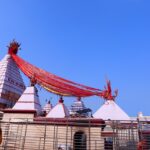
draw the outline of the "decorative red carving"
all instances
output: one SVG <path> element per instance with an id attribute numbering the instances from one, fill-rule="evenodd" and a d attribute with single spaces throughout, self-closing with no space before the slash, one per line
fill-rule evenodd
<path id="1" fill-rule="evenodd" d="M 106 100 L 114 100 L 115 98 L 118 94 L 118 90 L 117 89 L 114 91 L 114 95 L 112 95 L 111 83 L 110 80 L 107 80 L 107 88 L 105 85 L 104 89 L 100 94 L 101 97 Z"/>
<path id="2" fill-rule="evenodd" d="M 11 54 L 17 54 L 18 50 L 19 50 L 20 44 L 14 40 L 9 44 L 8 49 L 8 53 Z"/>

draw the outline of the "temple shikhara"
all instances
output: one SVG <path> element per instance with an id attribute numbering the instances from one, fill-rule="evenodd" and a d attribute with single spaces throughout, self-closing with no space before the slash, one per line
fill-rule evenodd
<path id="1" fill-rule="evenodd" d="M 8 52 L 0 62 L 0 107 L 1 111 L 0 130 L 0 149 L 5 150 L 144 150 L 150 150 L 150 116 L 143 116 L 142 112 L 139 113 L 137 117 L 131 117 L 116 103 L 115 99 L 118 94 L 118 90 L 112 90 L 111 83 L 108 79 L 104 88 L 104 89 L 95 88 L 74 82 L 60 77 L 35 66 L 26 61 L 19 56 L 18 53 L 20 46 L 19 42 L 13 41 L 8 45 Z M 41 105 L 40 98 L 38 92 L 37 85 L 49 92 L 58 95 L 58 99 L 57 104 L 53 106 L 51 100 L 48 100 L 44 106 Z M 90 96 L 97 96 L 105 102 L 94 112 L 84 104 L 84 99 Z M 64 97 L 75 97 L 75 100 L 69 108 L 65 104 Z M 21 72 L 27 76 L 30 82 L 30 86 L 25 86 L 21 73 Z"/>

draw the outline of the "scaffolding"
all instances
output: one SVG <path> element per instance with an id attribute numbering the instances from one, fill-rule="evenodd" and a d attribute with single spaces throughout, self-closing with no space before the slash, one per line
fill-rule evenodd
<path id="1" fill-rule="evenodd" d="M 100 122 L 94 122 L 90 119 L 78 119 L 70 120 L 66 119 L 65 121 L 58 122 L 60 121 L 54 119 L 50 121 L 47 120 L 33 121 L 29 119 L 11 119 L 7 120 L 0 120 L 0 126 L 2 133 L 2 141 L 0 147 L 1 150 L 144 150 L 150 150 L 150 125 L 148 122 L 126 121 L 105 121 L 105 124 Z"/>

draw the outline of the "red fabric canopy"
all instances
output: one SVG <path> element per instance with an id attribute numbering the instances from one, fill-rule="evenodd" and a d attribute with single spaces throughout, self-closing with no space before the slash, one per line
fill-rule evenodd
<path id="1" fill-rule="evenodd" d="M 114 100 L 118 93 L 118 90 L 115 90 L 115 95 L 112 95 L 112 93 L 110 81 L 107 81 L 107 87 L 102 91 L 99 89 L 94 88 L 80 84 L 67 80 L 45 71 L 41 69 L 36 67 L 37 66 L 32 65 L 24 60 L 18 56 L 17 55 L 18 50 L 20 46 L 21 45 L 17 42 L 13 40 L 8 47 L 8 52 L 12 57 L 13 59 L 24 74 L 30 78 L 32 82 L 33 84 L 33 82 L 38 84 L 45 88 L 47 90 L 53 93 L 63 96 L 71 96 L 80 97 L 95 96 L 93 95 L 99 96 L 106 100 Z"/>
<path id="2" fill-rule="evenodd" d="M 45 71 L 41 69 L 36 67 L 37 66 L 32 65 L 21 58 L 15 54 L 13 53 L 11 53 L 11 55 L 13 59 L 16 63 L 19 68 L 20 68 L 23 73 L 31 79 L 34 79 L 36 82 L 38 84 L 45 88 L 47 90 L 53 93 L 64 96 L 69 96 L 82 97 L 93 96 L 95 95 L 100 96 L 101 94 L 101 90 L 99 89 L 94 88 L 80 84 L 67 80 L 50 73 Z"/>

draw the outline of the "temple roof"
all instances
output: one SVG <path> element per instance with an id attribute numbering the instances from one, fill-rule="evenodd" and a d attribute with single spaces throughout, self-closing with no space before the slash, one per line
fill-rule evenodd
<path id="1" fill-rule="evenodd" d="M 19 98 L 23 92 L 25 88 L 24 82 L 23 81 L 19 70 L 16 64 L 9 54 L 7 54 L 0 62 L 0 104 L 4 106 L 2 107 L 12 107 Z"/>
<path id="2" fill-rule="evenodd" d="M 116 101 L 110 100 L 106 100 L 108 101 L 104 101 L 106 102 L 95 112 L 93 116 L 94 118 L 98 118 L 106 120 L 110 119 L 111 120 L 130 120 L 130 117 L 114 102 Z"/>
<path id="3" fill-rule="evenodd" d="M 47 112 L 45 113 L 48 114 L 52 108 L 52 105 L 50 101 L 48 101 L 43 108 L 43 111 Z"/>
<path id="4" fill-rule="evenodd" d="M 49 118 L 62 118 L 69 117 L 69 112 L 67 108 L 63 102 L 62 100 L 59 100 L 58 104 L 52 108 L 52 110 L 48 113 L 46 117 Z"/>
<path id="5" fill-rule="evenodd" d="M 13 110 L 36 110 L 38 114 L 40 114 L 42 109 L 40 104 L 39 97 L 37 93 L 37 91 L 36 87 L 32 86 L 31 87 L 27 87 L 23 94 L 22 95 L 19 99 L 17 103 L 14 105 Z"/>
<path id="6" fill-rule="evenodd" d="M 71 106 L 70 110 L 69 111 L 70 115 L 73 116 L 81 116 L 88 117 L 88 112 L 84 112 L 85 109 L 87 109 L 85 106 L 83 101 L 79 98 L 76 99 L 78 100 L 75 100 Z M 78 112 L 83 112 L 81 114 Z"/>

